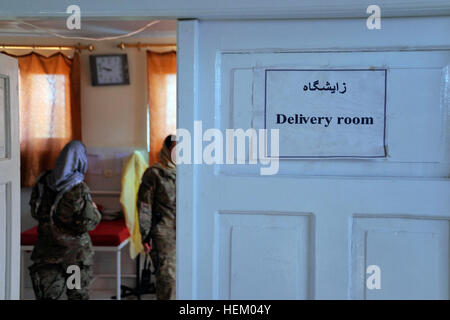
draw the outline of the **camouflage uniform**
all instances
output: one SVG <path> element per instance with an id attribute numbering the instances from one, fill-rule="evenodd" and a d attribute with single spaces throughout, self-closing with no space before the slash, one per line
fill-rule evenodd
<path id="1" fill-rule="evenodd" d="M 151 237 L 153 245 L 151 253 L 152 261 L 157 270 L 156 275 L 156 289 L 157 299 L 162 300 L 175 299 L 176 295 L 176 190 L 176 172 L 175 167 L 167 167 L 158 163 L 148 169 L 144 172 L 138 194 L 138 201 L 140 228 L 144 243 L 148 242 Z"/>
<path id="2" fill-rule="evenodd" d="M 88 287 L 92 277 L 91 266 L 93 262 L 93 253 L 91 240 L 88 231 L 94 229 L 101 219 L 101 215 L 93 205 L 88 186 L 83 181 L 65 193 L 59 201 L 53 214 L 53 219 L 50 218 L 51 208 L 58 194 L 45 185 L 40 193 L 38 183 L 33 189 L 30 204 L 33 217 L 39 221 L 38 232 L 38 238 L 31 257 L 34 263 L 29 269 L 34 291 L 37 299 L 58 299 L 65 290 L 69 299 L 89 299 Z M 66 289 L 66 280 L 72 274 L 67 274 L 66 270 L 69 265 L 76 265 L 80 266 L 81 289 Z"/>

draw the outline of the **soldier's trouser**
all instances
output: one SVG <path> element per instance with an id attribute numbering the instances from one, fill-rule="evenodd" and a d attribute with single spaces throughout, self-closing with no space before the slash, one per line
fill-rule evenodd
<path id="1" fill-rule="evenodd" d="M 80 265 L 80 289 L 69 289 L 67 286 L 67 279 L 74 274 L 72 273 L 67 273 L 68 265 L 62 264 L 43 264 L 45 263 L 38 264 L 34 263 L 29 269 L 35 295 L 37 300 L 56 300 L 60 298 L 64 291 L 65 291 L 69 300 L 89 300 L 88 288 L 92 278 L 92 270 L 90 266 Z"/>
<path id="2" fill-rule="evenodd" d="M 155 267 L 159 264 L 158 270 L 156 274 L 156 295 L 158 300 L 172 300 L 176 299 L 176 257 L 175 234 L 171 235 L 160 236 L 156 235 L 154 238 L 157 250 L 152 250 L 151 253 L 152 262 Z M 157 256 L 158 253 L 159 259 Z"/>

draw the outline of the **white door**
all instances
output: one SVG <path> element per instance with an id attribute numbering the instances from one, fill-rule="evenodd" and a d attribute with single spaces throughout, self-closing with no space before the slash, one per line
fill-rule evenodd
<path id="1" fill-rule="evenodd" d="M 194 138 L 194 120 L 201 120 L 203 129 L 261 128 L 264 116 L 265 70 L 308 70 L 312 69 L 379 70 L 385 72 L 386 116 L 384 150 L 386 158 L 280 159 L 278 175 L 260 176 L 260 165 L 182 165 L 178 166 L 177 207 L 177 296 L 182 299 L 449 299 L 450 142 L 449 101 L 450 17 L 433 18 L 382 18 L 382 30 L 367 30 L 366 19 L 250 21 L 179 21 L 178 33 L 178 127 L 188 129 Z M 284 140 L 280 138 L 280 150 L 288 150 L 302 137 L 294 135 Z M 290 100 L 288 91 L 276 93 L 280 99 Z M 329 143 L 332 137 L 318 143 L 315 152 Z"/>
<path id="2" fill-rule="evenodd" d="M 7 299 L 19 299 L 20 259 L 20 157 L 19 124 L 18 79 L 18 67 L 17 60 L 6 55 L 0 54 L 0 300 Z"/>

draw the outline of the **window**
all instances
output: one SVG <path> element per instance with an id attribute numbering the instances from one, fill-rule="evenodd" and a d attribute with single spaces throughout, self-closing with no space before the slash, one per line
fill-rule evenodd
<path id="1" fill-rule="evenodd" d="M 44 171 L 52 168 L 59 153 L 66 143 L 72 140 L 81 138 L 80 102 L 79 97 L 79 58 L 77 54 L 72 60 L 61 54 L 57 54 L 47 58 L 33 53 L 19 58 L 19 93 L 20 115 L 21 165 L 21 174 L 22 186 L 30 186 L 34 185 L 36 178 Z"/>

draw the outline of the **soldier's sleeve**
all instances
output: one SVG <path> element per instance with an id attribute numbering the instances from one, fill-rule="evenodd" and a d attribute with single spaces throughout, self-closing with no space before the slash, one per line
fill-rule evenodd
<path id="1" fill-rule="evenodd" d="M 80 234 L 94 229 L 101 220 L 101 215 L 98 210 L 94 206 L 87 185 L 82 183 L 65 194 L 58 207 L 57 213 L 57 220 L 64 228 L 69 230 L 76 234 Z"/>
<path id="2" fill-rule="evenodd" d="M 82 229 L 88 231 L 95 229 L 95 228 L 101 220 L 101 214 L 98 210 L 94 205 L 90 193 L 89 189 L 85 184 L 84 193 L 83 191 L 84 205 L 83 210 L 76 220 Z"/>
<path id="3" fill-rule="evenodd" d="M 139 222 L 142 241 L 144 243 L 149 243 L 149 237 L 152 224 L 152 207 L 154 199 L 154 195 L 156 187 L 156 177 L 154 173 L 151 169 L 147 169 L 142 178 L 138 193 L 137 205 L 139 214 Z"/>

